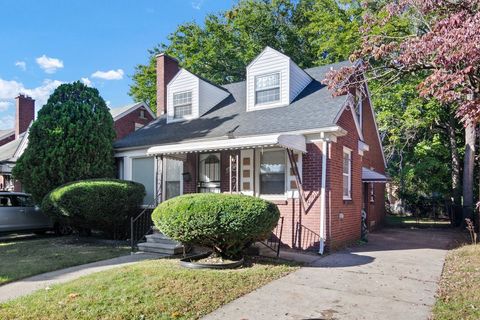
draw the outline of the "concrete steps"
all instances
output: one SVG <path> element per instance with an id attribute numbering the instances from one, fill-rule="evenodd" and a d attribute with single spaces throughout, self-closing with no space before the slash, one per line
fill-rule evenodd
<path id="1" fill-rule="evenodd" d="M 170 239 L 158 231 L 154 229 L 154 233 L 146 236 L 147 242 L 138 243 L 138 249 L 143 252 L 158 253 L 170 255 L 182 254 L 184 246 L 180 243 L 171 239 Z"/>

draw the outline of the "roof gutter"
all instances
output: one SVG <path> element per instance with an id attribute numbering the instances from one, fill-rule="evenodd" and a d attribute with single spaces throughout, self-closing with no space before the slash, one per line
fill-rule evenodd
<path id="1" fill-rule="evenodd" d="M 328 152 L 328 147 L 330 139 L 326 137 L 322 134 L 322 158 L 321 177 L 321 181 L 320 204 L 320 235 L 319 254 L 323 256 L 326 242 L 326 184 L 327 164 Z"/>

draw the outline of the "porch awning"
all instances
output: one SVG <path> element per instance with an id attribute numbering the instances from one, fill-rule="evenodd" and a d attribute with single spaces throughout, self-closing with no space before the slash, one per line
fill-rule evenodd
<path id="1" fill-rule="evenodd" d="M 304 135 L 292 135 L 276 134 L 274 135 L 255 136 L 249 137 L 211 140 L 197 141 L 184 143 L 155 146 L 148 149 L 147 154 L 152 155 L 163 154 L 187 153 L 192 152 L 201 152 L 236 149 L 242 149 L 256 147 L 272 147 L 277 146 L 305 153 L 306 151 L 306 143 Z"/>
<path id="2" fill-rule="evenodd" d="M 390 178 L 384 175 L 367 168 L 363 167 L 362 170 L 362 180 L 363 182 L 384 183 L 389 182 Z"/>

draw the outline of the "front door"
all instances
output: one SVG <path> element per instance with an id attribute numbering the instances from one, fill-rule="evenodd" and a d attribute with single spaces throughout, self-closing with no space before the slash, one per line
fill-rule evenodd
<path id="1" fill-rule="evenodd" d="M 216 193 L 221 193 L 220 184 L 221 179 L 220 170 L 220 153 L 206 153 L 199 155 L 199 177 L 198 192 L 203 193 L 211 192 Z"/>

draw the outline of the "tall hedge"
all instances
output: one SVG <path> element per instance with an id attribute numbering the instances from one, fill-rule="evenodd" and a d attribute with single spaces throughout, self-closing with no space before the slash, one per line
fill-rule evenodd
<path id="1" fill-rule="evenodd" d="M 113 143 L 115 136 L 112 117 L 106 104 L 97 89 L 88 87 L 78 81 L 70 84 L 64 84 L 58 87 L 49 98 L 47 103 L 39 110 L 37 119 L 30 128 L 28 145 L 23 155 L 19 158 L 13 171 L 13 175 L 20 180 L 27 191 L 32 194 L 36 201 L 40 202 L 47 193 L 59 186 L 72 181 L 95 178 L 114 178 L 114 172 Z"/>
<path id="2" fill-rule="evenodd" d="M 266 239 L 276 225 L 280 216 L 279 210 L 275 204 L 259 198 L 243 195 L 205 193 L 203 194 L 190 194 L 177 197 L 161 203 L 153 212 L 152 219 L 159 230 L 172 239 L 188 244 L 196 244 L 209 247 L 221 255 L 227 257 L 237 256 L 249 243 Z"/>
<path id="3" fill-rule="evenodd" d="M 145 194 L 145 189 L 143 185 L 135 182 L 113 179 L 96 179 L 75 182 L 64 185 L 55 189 L 46 196 L 42 202 L 41 206 L 43 211 L 48 214 L 55 220 L 59 220 L 68 224 L 77 229 L 91 229 L 103 231 L 109 236 L 113 238 L 122 238 L 126 237 L 129 226 L 129 218 L 138 213 Z"/>

